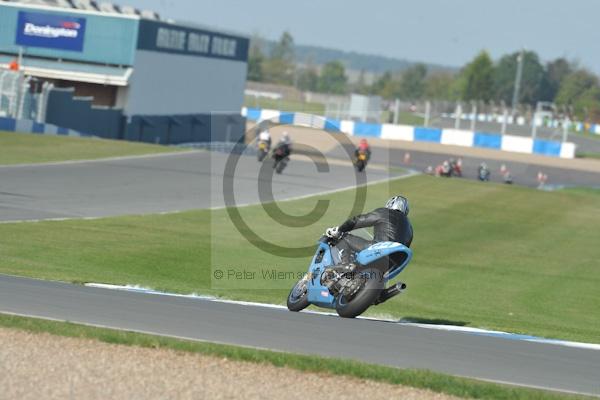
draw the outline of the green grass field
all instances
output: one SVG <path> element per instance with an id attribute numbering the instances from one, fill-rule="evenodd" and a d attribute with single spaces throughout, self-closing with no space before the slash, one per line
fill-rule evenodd
<path id="1" fill-rule="evenodd" d="M 318 115 L 325 115 L 325 105 L 320 103 L 312 103 L 299 101 L 285 100 L 276 100 L 265 98 L 257 98 L 246 95 L 244 105 L 251 108 L 271 109 L 289 112 L 301 112 Z M 398 123 L 404 125 L 423 126 L 424 122 L 424 118 L 407 111 L 401 111 L 399 116 Z M 390 120 L 390 111 L 383 111 L 381 115 L 381 123 L 388 123 Z"/>
<path id="2" fill-rule="evenodd" d="M 105 158 L 110 157 L 142 155 L 147 154 L 181 151 L 181 149 L 171 147 L 140 143 L 111 140 L 32 134 L 0 132 L 0 165 L 22 164 Z"/>
<path id="3" fill-rule="evenodd" d="M 408 293 L 370 311 L 372 315 L 382 315 L 433 323 L 441 322 L 533 334 L 548 337 L 600 343 L 600 270 L 597 263 L 600 258 L 600 202 L 596 193 L 583 191 L 545 192 L 524 188 L 462 180 L 445 180 L 419 176 L 369 187 L 366 209 L 378 207 L 393 193 L 405 193 L 412 201 L 411 217 L 415 230 L 414 261 L 400 277 L 409 285 Z M 91 221 L 70 221 L 14 224 L 0 224 L 0 273 L 67 281 L 141 285 L 174 292 L 212 294 L 230 298 L 283 304 L 294 280 L 290 275 L 277 279 L 263 275 L 264 271 L 292 272 L 300 274 L 306 270 L 312 254 L 305 253 L 299 258 L 285 258 L 274 256 L 251 245 L 233 226 L 226 210 L 189 212 L 167 215 L 118 217 Z M 318 223 L 302 228 L 291 229 L 270 221 L 260 205 L 239 209 L 248 225 L 260 235 L 281 245 L 312 246 L 325 227 L 339 224 L 348 214 L 354 196 L 349 192 L 322 196 L 335 204 Z M 281 203 L 283 210 L 292 215 L 303 215 L 314 208 L 315 198 Z M 253 279 L 232 275 L 229 271 L 254 273 Z M 224 272 L 223 280 L 210 279 L 218 268 Z"/>
<path id="4" fill-rule="evenodd" d="M 51 321 L 0 314 L 0 327 L 15 329 L 36 333 L 49 333 L 54 335 L 98 340 L 106 343 L 135 346 L 155 349 L 159 348 L 225 358 L 232 360 L 274 365 L 278 367 L 285 367 L 297 370 L 343 376 L 427 389 L 440 393 L 445 393 L 464 398 L 481 398 L 498 400 L 533 399 L 540 400 L 573 399 L 586 398 L 579 396 L 571 396 L 524 388 L 505 386 L 452 376 L 421 370 L 405 370 L 353 361 L 269 351 L 210 343 L 196 342 L 129 332 Z"/>
<path id="5" fill-rule="evenodd" d="M 252 108 L 270 109 L 289 112 L 301 112 L 319 115 L 325 115 L 325 105 L 321 103 L 313 103 L 300 101 L 286 100 L 278 100 L 261 97 L 257 98 L 252 96 L 245 96 L 244 106 Z"/>
<path id="6" fill-rule="evenodd" d="M 586 137 L 589 138 L 596 140 L 600 140 L 600 135 L 586 131 L 577 131 L 573 129 L 570 132 L 570 134 L 574 134 L 580 136 Z"/>
<path id="7" fill-rule="evenodd" d="M 581 152 L 578 152 L 576 155 L 577 158 L 598 159 L 600 159 L 600 153 Z"/>
<path id="8" fill-rule="evenodd" d="M 424 126 L 424 121 L 425 123 L 424 117 L 408 111 L 401 111 L 398 118 L 398 124 L 405 125 L 420 126 Z M 381 123 L 389 123 L 390 119 L 394 118 L 390 116 L 391 112 L 389 111 L 382 111 Z"/>

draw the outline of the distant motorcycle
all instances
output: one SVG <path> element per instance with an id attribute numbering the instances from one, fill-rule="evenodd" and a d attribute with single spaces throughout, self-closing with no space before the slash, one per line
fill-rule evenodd
<path id="1" fill-rule="evenodd" d="M 457 177 L 461 177 L 463 176 L 462 172 L 462 168 L 460 163 L 455 161 L 450 161 L 451 176 Z"/>
<path id="2" fill-rule="evenodd" d="M 481 181 L 486 181 L 486 182 L 490 180 L 490 176 L 491 174 L 489 170 L 490 169 L 480 167 L 478 173 L 478 179 Z"/>
<path id="3" fill-rule="evenodd" d="M 261 162 L 265 159 L 269 152 L 269 146 L 267 142 L 263 140 L 258 142 L 258 147 L 257 158 L 259 162 Z"/>
<path id="4" fill-rule="evenodd" d="M 289 158 L 286 153 L 282 145 L 274 150 L 273 155 L 272 157 L 274 161 L 273 166 L 277 174 L 281 174 L 286 167 L 289 161 Z"/>
<path id="5" fill-rule="evenodd" d="M 452 176 L 452 168 L 448 161 L 444 161 L 444 163 L 436 168 L 436 174 L 437 176 L 446 177 L 448 178 Z"/>
<path id="6" fill-rule="evenodd" d="M 368 157 L 366 153 L 367 152 L 359 151 L 355 159 L 354 163 L 355 167 L 358 172 L 363 172 L 365 169 L 367 165 L 368 161 Z"/>

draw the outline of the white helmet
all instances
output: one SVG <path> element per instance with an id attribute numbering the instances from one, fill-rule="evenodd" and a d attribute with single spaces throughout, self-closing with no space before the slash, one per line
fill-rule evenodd
<path id="1" fill-rule="evenodd" d="M 402 196 L 394 196 L 387 202 L 385 207 L 388 209 L 392 210 L 396 210 L 401 212 L 406 216 L 408 216 L 409 212 L 409 206 L 408 199 Z"/>

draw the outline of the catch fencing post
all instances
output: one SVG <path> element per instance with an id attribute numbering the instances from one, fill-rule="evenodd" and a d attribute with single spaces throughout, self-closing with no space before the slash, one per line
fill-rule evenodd
<path id="1" fill-rule="evenodd" d="M 570 119 L 569 121 L 568 117 L 565 117 L 563 121 L 563 136 L 562 141 L 563 143 L 567 142 L 568 138 L 569 131 L 570 125 Z"/>
<path id="2" fill-rule="evenodd" d="M 24 119 L 24 109 L 26 96 L 28 91 L 30 87 L 30 83 L 32 78 L 28 76 L 23 81 L 19 86 L 18 101 L 18 107 L 17 112 L 16 119 Z"/>
<path id="3" fill-rule="evenodd" d="M 517 71 L 516 73 L 514 89 L 512 101 L 512 115 L 515 116 L 516 107 L 519 100 L 519 95 L 522 78 L 524 58 L 524 48 L 522 48 L 517 58 Z"/>
<path id="4" fill-rule="evenodd" d="M 477 103 L 478 102 L 474 101 L 472 103 L 472 118 L 473 116 L 471 123 L 471 131 L 475 131 L 477 115 Z"/>
<path id="5" fill-rule="evenodd" d="M 456 108 L 455 115 L 455 128 L 456 130 L 460 129 L 460 120 L 462 116 L 462 105 L 459 103 L 458 103 Z"/>
<path id="6" fill-rule="evenodd" d="M 431 111 L 431 103 L 430 101 L 426 101 L 426 106 L 424 122 L 424 126 L 427 127 L 429 126 Z"/>
<path id="7" fill-rule="evenodd" d="M 18 103 L 18 88 L 19 74 L 13 73 L 8 76 L 12 75 L 13 78 L 10 90 L 8 91 L 9 95 L 8 116 L 15 119 Z"/>
<path id="8" fill-rule="evenodd" d="M 534 110 L 532 121 L 532 137 L 533 141 L 535 141 L 537 136 L 537 116 L 539 111 L 541 107 L 541 102 L 537 102 L 535 112 Z"/>
<path id="9" fill-rule="evenodd" d="M 2 98 L 3 92 L 4 80 L 8 73 L 5 71 L 0 71 L 0 111 L 2 111 Z"/>
<path id="10" fill-rule="evenodd" d="M 506 134 L 508 119 L 508 110 L 505 108 L 504 107 L 503 117 L 501 134 L 503 135 L 507 135 Z"/>
<path id="11" fill-rule="evenodd" d="M 400 100 L 396 98 L 395 103 L 394 113 L 394 117 L 393 121 L 394 125 L 398 125 L 399 121 L 400 105 Z"/>
<path id="12" fill-rule="evenodd" d="M 36 119 L 38 123 L 42 123 L 46 122 L 47 109 L 49 96 L 51 90 L 54 89 L 54 84 L 48 82 L 44 82 L 40 95 L 38 98 L 38 109 Z"/>

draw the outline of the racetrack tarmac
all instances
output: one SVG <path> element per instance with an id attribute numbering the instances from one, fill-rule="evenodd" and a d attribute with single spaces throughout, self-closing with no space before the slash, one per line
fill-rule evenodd
<path id="1" fill-rule="evenodd" d="M 126 157 L 118 159 L 19 166 L 0 166 L 0 221 L 7 222 L 13 221 L 76 218 L 88 218 L 181 211 L 224 206 L 223 176 L 234 176 L 235 205 L 255 204 L 261 202 L 257 181 L 271 188 L 274 200 L 283 200 L 352 187 L 359 181 L 345 153 L 339 146 L 327 154 L 327 167 L 320 170 L 313 161 L 301 156 L 294 158 L 282 175 L 274 175 L 268 163 L 261 171 L 261 165 L 253 157 L 241 156 L 235 171 L 224 171 L 229 156 L 223 153 L 200 151 L 140 157 Z M 554 186 L 589 186 L 600 187 L 600 173 L 555 167 L 540 166 L 513 161 L 487 160 L 483 158 L 464 156 L 463 161 L 464 176 L 475 180 L 477 165 L 486 160 L 492 171 L 491 180 L 501 182 L 500 167 L 504 163 L 513 175 L 515 184 L 538 187 L 537 174 L 542 172 L 548 175 L 548 184 Z M 376 167 L 374 164 L 412 168 L 422 170 L 430 165 L 434 167 L 450 157 L 457 157 L 461 154 L 450 152 L 446 154 L 411 150 L 411 163 L 403 163 L 406 149 L 373 147 L 373 165 L 368 167 L 365 182 L 377 182 L 402 173 Z"/>
<path id="2" fill-rule="evenodd" d="M 321 172 L 312 160 L 302 156 L 294 157 L 282 175 L 274 175 L 268 159 L 263 166 L 254 157 L 242 156 L 235 170 L 225 172 L 228 155 L 216 152 L 196 151 L 186 153 L 82 162 L 56 163 L 52 164 L 0 167 L 0 221 L 11 221 L 74 218 L 87 218 L 180 211 L 224 206 L 223 176 L 234 176 L 235 204 L 240 205 L 261 203 L 257 182 L 265 183 L 271 188 L 274 200 L 283 200 L 356 186 L 357 178 L 351 163 L 331 160 Z M 385 169 L 371 167 L 365 176 L 365 183 L 389 179 L 390 175 Z M 321 165 L 323 160 L 317 160 Z"/>
<path id="3" fill-rule="evenodd" d="M 491 173 L 490 180 L 494 182 L 504 182 L 501 169 L 503 165 L 509 170 L 513 178 L 513 184 L 535 188 L 539 187 L 538 175 L 540 172 L 548 177 L 545 187 L 552 188 L 575 187 L 593 187 L 600 188 L 600 173 L 589 171 L 576 170 L 562 167 L 541 165 L 512 160 L 507 155 L 507 160 L 490 159 L 480 156 L 463 155 L 459 150 L 453 149 L 446 152 L 434 152 L 409 149 L 404 149 L 397 147 L 387 148 L 375 144 L 372 148 L 372 162 L 378 164 L 412 169 L 423 172 L 429 165 L 433 168 L 452 158 L 463 160 L 463 178 L 477 180 L 479 165 L 484 162 L 489 166 Z M 345 152 L 338 147 L 327 153 L 330 158 L 341 158 L 345 157 Z M 404 158 L 406 153 L 410 153 L 410 160 L 407 164 Z"/>
<path id="4" fill-rule="evenodd" d="M 463 158 L 463 178 L 476 180 L 478 176 L 478 167 L 483 161 L 487 164 L 491 172 L 490 180 L 494 182 L 504 182 L 501 170 L 503 164 L 512 174 L 513 184 L 535 188 L 540 186 L 538 179 L 538 173 L 545 174 L 548 178 L 545 186 L 550 188 L 575 187 L 593 187 L 600 188 L 600 173 L 572 170 L 563 168 L 543 166 L 513 161 L 492 160 L 481 157 L 462 156 L 458 153 L 449 152 L 445 154 L 411 151 L 411 160 L 409 164 L 403 162 L 405 151 L 398 149 L 380 149 L 390 160 L 389 165 L 410 168 L 423 171 L 430 165 L 434 168 L 450 158 Z"/>
<path id="5" fill-rule="evenodd" d="M 292 313 L 282 309 L 122 291 L 4 276 L 0 276 L 0 312 L 11 313 L 191 339 L 299 353 L 352 359 L 397 367 L 427 369 L 450 374 L 532 387 L 600 396 L 600 350 L 575 348 L 559 345 L 432 329 L 407 324 L 361 319 L 349 320 L 333 316 L 307 313 Z"/>

